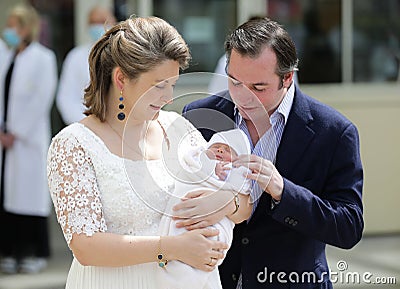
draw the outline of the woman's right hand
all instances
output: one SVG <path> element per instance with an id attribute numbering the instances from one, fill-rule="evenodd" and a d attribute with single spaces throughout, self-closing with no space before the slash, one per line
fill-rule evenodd
<path id="1" fill-rule="evenodd" d="M 228 249 L 228 245 L 222 242 L 210 239 L 209 237 L 213 237 L 219 234 L 218 230 L 210 228 L 205 228 L 201 229 L 198 229 L 186 232 L 173 238 L 176 240 L 171 239 L 171 244 L 173 247 L 174 259 L 181 261 L 195 268 L 209 272 L 213 270 L 220 259 L 224 258 L 225 255 L 223 251 Z"/>

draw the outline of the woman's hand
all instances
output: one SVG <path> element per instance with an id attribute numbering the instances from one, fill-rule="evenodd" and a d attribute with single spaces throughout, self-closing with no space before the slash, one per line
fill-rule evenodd
<path id="1" fill-rule="evenodd" d="M 208 237 L 213 237 L 219 234 L 218 230 L 210 228 L 203 228 L 205 229 L 192 230 L 177 236 L 172 237 L 171 242 L 172 248 L 175 253 L 174 259 L 181 261 L 195 268 L 209 272 L 215 269 L 215 267 L 219 260 L 224 258 L 225 254 L 222 252 L 228 248 L 228 244 L 211 239 Z"/>
<path id="2" fill-rule="evenodd" d="M 186 227 L 186 229 L 190 230 L 202 228 L 215 224 L 221 220 L 226 216 L 231 214 L 235 209 L 232 192 L 223 190 L 213 191 L 215 190 L 205 190 L 204 189 L 190 192 L 184 197 L 180 203 L 174 206 L 174 219 L 180 219 L 177 223 L 177 227 Z"/>

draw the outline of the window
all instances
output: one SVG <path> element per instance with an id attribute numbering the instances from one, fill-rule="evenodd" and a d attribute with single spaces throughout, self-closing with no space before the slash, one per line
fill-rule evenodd
<path id="1" fill-rule="evenodd" d="M 185 72 L 202 71 L 213 72 L 218 60 L 224 53 L 224 44 L 225 38 L 231 29 L 234 29 L 236 25 L 236 1 L 230 0 L 198 0 L 194 1 L 178 0 L 153 0 L 154 15 L 164 19 L 177 28 L 189 45 L 193 59 L 190 66 Z"/>
<path id="2" fill-rule="evenodd" d="M 341 72 L 341 59 L 342 55 L 341 42 L 341 0 L 335 0 L 269 0 L 267 3 L 267 16 L 272 19 L 283 25 L 292 37 L 295 43 L 299 60 L 299 68 L 298 77 L 300 83 L 325 83 L 340 82 L 342 77 Z"/>
<path id="3" fill-rule="evenodd" d="M 299 63 L 299 71 L 298 75 L 300 83 L 322 83 L 343 82 L 400 81 L 399 69 L 400 57 L 400 0 L 266 0 L 268 16 L 284 25 L 294 40 L 298 51 Z"/>
<path id="4" fill-rule="evenodd" d="M 383 1 L 379 0 L 354 0 L 353 5 L 354 10 L 353 43 L 354 82 L 371 81 L 393 81 L 399 79 L 400 45 L 400 0 L 387 0 Z"/>

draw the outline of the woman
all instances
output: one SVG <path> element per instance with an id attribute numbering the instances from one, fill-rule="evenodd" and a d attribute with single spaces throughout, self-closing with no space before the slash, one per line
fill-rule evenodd
<path id="1" fill-rule="evenodd" d="M 10 49 L 4 61 L 0 67 L 0 127 L 1 171 L 1 187 L 0 226 L 3 233 L 1 239 L 1 255 L 0 270 L 6 273 L 14 273 L 18 271 L 28 273 L 36 273 L 45 268 L 49 254 L 49 242 L 47 222 L 47 218 L 50 212 L 50 200 L 48 192 L 46 173 L 46 157 L 51 135 L 50 124 L 50 113 L 55 93 L 57 82 L 57 67 L 55 55 L 52 51 L 36 42 L 39 28 L 39 17 L 37 13 L 32 7 L 18 5 L 12 9 L 8 16 L 6 26 L 3 32 L 3 37 Z"/>
<path id="2" fill-rule="evenodd" d="M 90 72 L 90 83 L 85 92 L 86 118 L 65 128 L 53 139 L 48 156 L 48 174 L 49 186 L 59 222 L 74 257 L 68 277 L 66 288 L 119 288 L 152 288 L 163 287 L 154 280 L 155 270 L 162 270 L 172 260 L 178 260 L 205 271 L 213 271 L 219 259 L 223 258 L 226 244 L 207 238 L 217 235 L 217 231 L 210 229 L 199 229 L 176 236 L 157 236 L 159 223 L 168 198 L 168 193 L 172 192 L 174 180 L 169 173 L 176 169 L 176 153 L 179 144 L 182 149 L 205 141 L 184 118 L 175 113 L 160 111 L 161 107 L 172 100 L 172 91 L 179 75 L 179 69 L 187 67 L 190 56 L 186 43 L 174 28 L 158 17 L 128 19 L 113 27 L 94 45 L 89 56 Z M 236 209 L 233 201 L 220 210 L 227 216 Z M 191 136 L 182 140 L 183 135 Z"/>

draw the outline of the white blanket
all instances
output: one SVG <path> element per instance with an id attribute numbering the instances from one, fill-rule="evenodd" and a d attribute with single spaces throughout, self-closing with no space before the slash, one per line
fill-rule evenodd
<path id="1" fill-rule="evenodd" d="M 181 198 L 191 191 L 209 189 L 216 193 L 221 189 L 226 190 L 230 190 L 235 193 L 249 194 L 251 187 L 251 181 L 243 176 L 250 170 L 243 167 L 233 168 L 231 167 L 225 180 L 220 180 L 215 174 L 215 168 L 217 161 L 208 159 L 204 152 L 205 148 L 197 148 L 183 156 L 182 161 L 181 160 L 183 169 L 177 177 L 175 184 L 175 189 L 168 203 L 160 224 L 159 232 L 161 236 L 170 235 L 177 235 L 186 232 L 186 228 L 176 228 L 176 222 L 169 216 L 173 215 L 172 207 L 179 202 Z M 205 272 L 194 268 L 184 263 L 177 261 L 170 261 L 164 269 L 157 270 L 157 279 L 162 288 L 173 289 L 189 288 L 192 289 L 220 289 L 222 288 L 217 268 L 211 272 Z M 219 230 L 219 235 L 214 239 L 227 243 L 229 247 L 232 243 L 234 223 L 226 217 L 212 227 Z M 221 260 L 218 265 L 223 262 Z"/>

